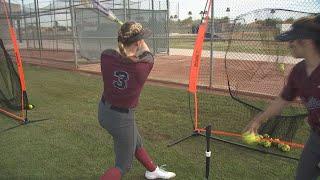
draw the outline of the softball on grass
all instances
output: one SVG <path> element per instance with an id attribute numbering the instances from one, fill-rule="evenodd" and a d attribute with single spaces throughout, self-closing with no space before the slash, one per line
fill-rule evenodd
<path id="1" fill-rule="evenodd" d="M 31 104 L 28 104 L 27 107 L 29 110 L 33 109 L 35 107 Z"/>
<path id="2" fill-rule="evenodd" d="M 285 70 L 285 64 L 283 63 L 279 63 L 278 67 L 280 72 L 282 72 L 282 74 Z"/>
<path id="3" fill-rule="evenodd" d="M 263 146 L 266 140 L 264 139 L 260 139 L 260 142 L 259 140 L 258 144 Z"/>
<path id="4" fill-rule="evenodd" d="M 282 149 L 282 147 L 286 144 L 280 143 L 276 146 L 280 149 Z"/>
<path id="5" fill-rule="evenodd" d="M 271 147 L 271 142 L 267 140 L 265 141 L 264 141 L 263 145 L 266 149 L 267 148 Z"/>
<path id="6" fill-rule="evenodd" d="M 265 134 L 264 133 L 263 138 L 269 138 L 271 137 L 267 134 Z"/>
<path id="7" fill-rule="evenodd" d="M 291 149 L 289 145 L 286 144 L 282 146 L 281 149 L 282 151 L 287 152 L 291 150 L 289 149 Z"/>
<path id="8" fill-rule="evenodd" d="M 260 140 L 259 136 L 256 136 L 254 133 L 246 132 L 242 134 L 242 141 L 247 144 L 252 145 L 257 144 Z"/>

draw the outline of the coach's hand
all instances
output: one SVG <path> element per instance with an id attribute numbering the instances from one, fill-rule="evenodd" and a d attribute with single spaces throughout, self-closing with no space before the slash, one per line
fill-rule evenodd
<path id="1" fill-rule="evenodd" d="M 243 131 L 243 133 L 246 132 L 255 133 L 253 134 L 258 134 L 258 130 L 261 124 L 261 121 L 255 118 L 254 119 L 250 121 L 248 125 L 247 125 Z"/>

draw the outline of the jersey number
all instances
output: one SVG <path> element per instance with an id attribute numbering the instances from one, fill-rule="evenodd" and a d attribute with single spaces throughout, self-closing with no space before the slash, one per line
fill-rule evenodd
<path id="1" fill-rule="evenodd" d="M 115 87 L 119 89 L 126 89 L 127 87 L 127 81 L 129 80 L 129 76 L 127 72 L 123 71 L 114 71 L 114 76 L 118 78 L 118 79 L 113 81 L 114 88 Z"/>

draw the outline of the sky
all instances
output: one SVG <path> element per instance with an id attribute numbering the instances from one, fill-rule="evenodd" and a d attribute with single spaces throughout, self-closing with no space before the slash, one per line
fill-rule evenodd
<path id="1" fill-rule="evenodd" d="M 320 0 L 214 0 L 214 15 L 217 17 L 230 16 L 228 17 L 234 18 L 239 15 L 244 13 L 258 9 L 267 8 L 275 8 L 288 9 L 309 12 L 319 12 L 320 8 Z M 199 12 L 204 9 L 207 0 L 169 0 L 170 4 L 170 15 L 178 15 L 179 12 L 180 19 L 184 19 L 189 17 L 187 12 L 191 11 L 193 15 L 192 16 L 193 19 L 199 19 L 200 17 Z M 230 12 L 226 12 L 226 8 L 230 8 Z"/>
<path id="2" fill-rule="evenodd" d="M 267 8 L 275 8 L 288 9 L 309 12 L 319 12 L 320 8 L 320 0 L 214 0 L 214 17 L 220 17 L 229 16 L 230 18 L 234 18 L 239 15 L 244 13 L 258 9 Z M 201 17 L 199 13 L 204 9 L 207 0 L 169 0 L 170 9 L 169 10 L 170 16 L 179 15 L 179 19 L 183 20 L 189 17 L 188 12 L 191 11 L 193 19 L 200 19 Z M 135 2 L 141 2 L 141 6 L 146 8 L 150 7 L 151 0 L 129 0 Z M 159 8 L 159 1 L 161 4 L 162 8 L 166 7 L 166 0 L 154 0 L 155 8 Z M 53 0 L 38 0 L 40 4 L 51 1 Z M 34 0 L 24 0 L 24 2 L 34 2 Z M 10 0 L 13 2 L 21 2 L 21 0 Z M 226 12 L 226 8 L 230 8 L 230 12 Z M 114 0 L 117 2 L 121 2 L 124 0 Z"/>

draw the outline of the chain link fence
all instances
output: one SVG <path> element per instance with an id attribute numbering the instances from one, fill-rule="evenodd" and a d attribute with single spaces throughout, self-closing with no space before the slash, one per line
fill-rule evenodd
<path id="1" fill-rule="evenodd" d="M 93 9 L 87 1 L 77 0 L 54 0 L 44 1 L 34 0 L 33 2 L 25 0 L 15 0 L 7 3 L 8 9 L 15 9 L 10 12 L 10 16 L 17 31 L 18 36 L 23 57 L 27 60 L 46 62 L 49 60 L 53 60 L 73 63 L 77 66 L 81 63 L 96 62 L 104 49 L 111 48 L 116 48 L 116 44 L 118 25 L 106 19 L 103 14 Z M 148 41 L 150 48 L 155 54 L 162 53 L 167 53 L 169 49 L 168 12 L 168 4 L 166 0 L 138 0 L 134 1 L 128 0 L 100 0 L 101 4 L 111 9 L 120 20 L 125 21 L 131 20 L 140 22 L 146 27 L 150 29 L 154 32 L 152 37 Z M 9 39 L 9 34 L 3 26 L 2 39 Z M 2 12 L 0 23 L 6 19 Z"/>
<path id="2" fill-rule="evenodd" d="M 34 0 L 30 1 L 24 0 L 11 0 L 8 6 L 11 10 L 12 21 L 16 29 L 23 55 L 25 61 L 35 61 L 39 63 L 66 62 L 72 68 L 76 67 L 83 70 L 99 72 L 100 68 L 98 63 L 100 54 L 104 49 L 117 47 L 116 41 L 118 25 L 106 20 L 101 13 L 95 11 L 79 0 L 48 0 L 44 1 Z M 192 19 L 191 17 L 180 19 L 173 14 L 177 4 L 169 0 L 99 0 L 103 5 L 110 7 L 117 16 L 123 21 L 132 20 L 138 21 L 155 33 L 147 41 L 152 51 L 156 54 L 157 60 L 150 77 L 151 79 L 188 85 L 189 71 L 194 44 L 201 19 Z M 230 37 L 234 20 L 241 15 L 255 10 L 269 8 L 316 13 L 320 13 L 320 2 L 316 0 L 296 0 L 292 1 L 286 0 L 281 1 L 275 0 L 264 1 L 260 0 L 220 0 L 214 1 L 212 19 L 206 35 L 202 55 L 202 62 L 203 66 L 200 72 L 200 82 L 203 86 L 223 89 L 227 88 L 223 62 Z M 1 26 L 1 39 L 8 39 L 7 27 Z M 242 54 L 246 60 L 253 59 L 252 53 Z M 189 1 L 180 1 L 180 7 L 188 6 Z M 3 13 L 0 12 L 0 24 L 5 20 Z M 191 8 L 192 14 L 204 14 Z M 199 6 L 205 6 L 206 0 L 199 1 Z M 241 48 L 246 51 L 255 51 L 255 48 Z M 264 52 L 259 52 L 262 56 Z M 233 48 L 239 50 L 240 48 Z"/>
<path id="3" fill-rule="evenodd" d="M 214 20 L 210 23 L 206 34 L 202 52 L 201 65 L 199 79 L 199 85 L 215 89 L 223 90 L 227 90 L 227 82 L 224 61 L 228 44 L 232 34 L 234 21 L 237 17 L 255 10 L 264 9 L 281 9 L 293 11 L 305 12 L 305 14 L 311 14 L 320 13 L 320 1 L 314 0 L 277 1 L 277 0 L 264 1 L 256 0 L 252 1 L 240 0 L 221 0 L 214 1 L 213 10 L 213 14 L 210 18 Z M 155 67 L 163 67 L 162 71 L 153 71 L 152 78 L 187 85 L 189 81 L 189 72 L 197 30 L 201 20 L 194 20 L 190 17 L 183 20 L 179 19 L 174 15 L 169 15 L 169 28 L 170 32 L 169 45 L 169 56 L 165 58 L 161 58 L 162 63 Z M 237 56 L 248 61 L 253 61 L 259 56 L 263 57 L 267 55 L 264 50 L 259 50 L 258 46 L 250 46 L 232 48 L 229 50 L 234 52 L 233 56 Z M 274 16 L 274 19 L 279 18 L 284 18 L 277 24 L 282 27 L 282 32 L 291 25 L 284 21 L 290 18 L 291 22 L 301 16 L 290 16 L 293 14 L 284 12 L 284 14 Z M 254 89 L 258 94 L 265 93 L 275 96 L 277 92 L 270 92 L 261 86 Z M 258 44 L 264 37 L 255 38 L 253 34 L 251 38 L 251 44 Z M 204 11 L 197 12 L 191 8 L 192 14 L 200 14 Z M 183 6 L 189 2 L 180 2 L 180 6 Z M 201 4 L 204 8 L 206 1 L 202 1 Z M 163 66 L 166 61 L 170 68 Z M 281 84 L 277 89 L 282 88 Z M 290 72 L 290 68 L 285 70 Z M 255 17 L 260 19 L 263 17 Z M 268 52 L 269 55 L 273 52 Z M 285 82 L 286 77 L 283 78 Z M 235 41 L 233 45 L 237 43 Z"/>

